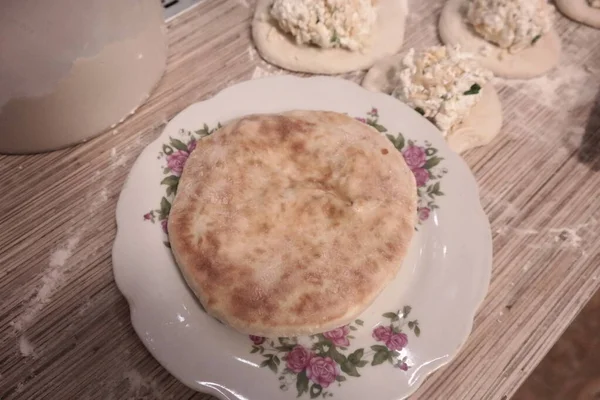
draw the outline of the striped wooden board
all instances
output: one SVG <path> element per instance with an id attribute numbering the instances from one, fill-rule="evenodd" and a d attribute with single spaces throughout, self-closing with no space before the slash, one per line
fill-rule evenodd
<path id="1" fill-rule="evenodd" d="M 253 5 L 241 0 L 206 1 L 168 23 L 170 52 L 166 75 L 147 103 L 121 125 L 92 141 L 66 150 L 41 155 L 0 157 L 0 399 L 210 399 L 189 389 L 173 378 L 150 356 L 130 326 L 128 305 L 116 288 L 112 273 L 110 252 L 115 233 L 114 208 L 126 175 L 141 150 L 159 135 L 166 122 L 189 104 L 205 99 L 239 81 L 283 72 L 262 62 L 252 46 L 249 30 Z M 557 16 L 557 28 L 563 40 L 564 54 L 560 66 L 547 77 L 526 81 L 497 81 L 506 120 L 501 136 L 488 147 L 468 152 L 465 157 L 481 185 L 481 200 L 492 224 L 495 253 L 493 278 L 488 297 L 477 314 L 473 333 L 457 359 L 425 381 L 413 399 L 508 399 L 555 342 L 600 284 L 600 109 L 600 32 Z M 436 24 L 442 1 L 412 1 L 405 47 L 437 44 Z M 345 76 L 359 82 L 360 72 Z"/>

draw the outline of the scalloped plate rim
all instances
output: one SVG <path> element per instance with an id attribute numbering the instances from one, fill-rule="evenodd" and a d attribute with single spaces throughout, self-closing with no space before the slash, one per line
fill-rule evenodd
<path id="1" fill-rule="evenodd" d="M 370 92 L 356 84 L 344 79 L 325 76 L 301 77 L 288 75 L 267 77 L 241 82 L 226 88 L 206 99 L 189 105 L 172 118 L 167 124 L 160 135 L 143 149 L 133 165 L 129 174 L 124 183 L 116 208 L 116 220 L 117 230 L 112 251 L 113 269 L 116 285 L 127 301 L 130 308 L 130 317 L 134 330 L 153 357 L 174 376 L 183 383 L 194 390 L 198 390 L 193 384 L 178 376 L 167 366 L 169 362 L 159 357 L 144 338 L 142 315 L 140 315 L 135 294 L 131 288 L 134 284 L 128 281 L 127 276 L 115 265 L 120 263 L 120 245 L 124 240 L 122 227 L 120 227 L 125 206 L 121 200 L 129 186 L 133 171 L 157 144 L 163 143 L 169 126 L 176 125 L 183 119 L 185 114 L 200 106 L 207 106 L 211 103 L 216 103 L 247 86 L 253 86 L 262 82 L 274 80 L 296 82 L 309 80 L 327 82 L 335 81 L 342 82 L 350 87 L 360 88 L 382 102 L 389 102 L 391 97 L 382 93 Z M 478 286 L 479 290 L 473 294 L 475 302 L 469 311 L 464 313 L 466 321 L 462 330 L 463 341 L 440 362 L 435 363 L 424 370 L 407 392 L 403 393 L 399 399 L 404 399 L 414 393 L 428 376 L 451 361 L 460 351 L 464 346 L 473 328 L 474 318 L 479 308 L 484 300 L 490 284 L 493 252 L 491 231 L 488 219 L 479 200 L 479 189 L 477 183 L 468 166 L 462 158 L 447 148 L 447 153 L 453 155 L 452 163 L 458 163 L 472 182 L 464 186 L 470 187 L 471 196 L 477 197 L 477 208 L 473 211 L 484 226 L 486 235 L 484 239 L 490 245 L 485 251 L 484 257 L 488 266 L 485 270 L 485 282 Z M 203 382 L 202 391 L 223 400 L 232 400 L 241 399 L 233 392 L 228 389 L 226 393 L 216 388 L 210 382 Z M 429 125 L 429 129 L 437 129 L 432 124 L 406 105 L 393 99 L 396 107 L 401 107 L 421 120 L 421 124 Z"/>

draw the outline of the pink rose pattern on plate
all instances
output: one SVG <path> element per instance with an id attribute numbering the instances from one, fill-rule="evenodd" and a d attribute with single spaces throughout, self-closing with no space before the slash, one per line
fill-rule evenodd
<path id="1" fill-rule="evenodd" d="M 389 340 L 393 333 L 391 327 L 384 326 L 378 325 L 373 331 L 372 336 L 375 340 L 379 341 L 386 342 Z"/>
<path id="2" fill-rule="evenodd" d="M 167 156 L 167 166 L 172 172 L 176 176 L 180 176 L 183 170 L 185 164 L 189 155 L 188 151 L 179 150 Z"/>
<path id="3" fill-rule="evenodd" d="M 352 340 L 356 338 L 351 334 L 364 328 L 364 322 L 359 319 L 350 324 L 324 333 L 302 338 L 281 338 L 274 339 L 250 336 L 253 345 L 250 353 L 263 356 L 260 367 L 269 369 L 279 376 L 280 389 L 285 391 L 296 388 L 298 398 L 306 394 L 311 398 L 324 397 L 332 397 L 334 384 L 340 385 L 350 377 L 360 377 L 360 370 L 368 366 L 376 366 L 387 362 L 401 371 L 408 371 L 411 365 L 407 358 L 405 349 L 409 344 L 409 332 L 413 333 L 415 337 L 419 337 L 421 333 L 418 320 L 413 320 L 408 318 L 412 310 L 410 306 L 405 306 L 399 311 L 382 314 L 386 322 L 376 326 L 370 333 L 376 343 L 368 348 L 358 348 L 350 350 Z"/>
<path id="4" fill-rule="evenodd" d="M 252 341 L 255 345 L 259 345 L 265 342 L 266 338 L 261 336 L 249 335 L 250 340 L 252 340 Z"/>
<path id="5" fill-rule="evenodd" d="M 330 384 L 334 382 L 341 373 L 339 365 L 329 357 L 312 357 L 310 360 L 306 369 L 307 378 L 323 389 L 329 387 Z"/>
<path id="6" fill-rule="evenodd" d="M 408 342 L 408 338 L 406 334 L 402 333 L 394 333 L 386 342 L 386 346 L 391 350 L 397 350 L 397 351 L 401 350 L 406 346 Z"/>
<path id="7" fill-rule="evenodd" d="M 325 338 L 330 340 L 333 344 L 337 346 L 346 347 L 350 344 L 348 336 L 350 332 L 349 326 L 342 326 L 344 327 L 337 328 L 333 330 L 326 332 L 323 335 Z"/>
<path id="8" fill-rule="evenodd" d="M 431 211 L 428 207 L 419 207 L 417 210 L 418 216 L 420 221 L 424 221 L 428 219 Z"/>
<path id="9" fill-rule="evenodd" d="M 413 173 L 415 177 L 416 183 L 418 188 L 420 188 L 426 185 L 429 180 L 429 173 L 426 169 L 422 168 L 416 168 L 411 170 Z"/>
<path id="10" fill-rule="evenodd" d="M 222 126 L 219 123 L 216 128 L 209 128 L 206 124 L 202 129 L 191 132 L 183 130 L 179 132 L 179 138 L 170 138 L 168 143 L 164 144 L 157 158 L 164 160 L 163 173 L 165 176 L 160 184 L 166 186 L 165 193 L 160 202 L 160 207 L 150 211 L 143 216 L 143 220 L 155 223 L 160 223 L 162 230 L 166 236 L 168 236 L 167 221 L 173 199 L 176 192 L 180 177 L 189 156 L 196 147 L 197 141 L 211 134 Z M 170 247 L 168 240 L 163 240 L 165 246 Z"/>
<path id="11" fill-rule="evenodd" d="M 425 141 L 423 145 L 418 145 L 412 140 L 406 140 L 400 133 L 396 136 L 387 133 L 387 129 L 379 123 L 379 115 L 376 107 L 367 113 L 367 118 L 355 118 L 359 121 L 368 124 L 380 132 L 385 133 L 389 140 L 393 143 L 397 150 L 402 153 L 407 164 L 413 173 L 417 184 L 418 200 L 418 224 L 424 223 L 429 217 L 431 212 L 438 208 L 436 198 L 444 195 L 440 186 L 440 180 L 448 171 L 444 168 L 440 168 L 439 164 L 443 161 L 442 157 L 437 156 L 438 150 L 432 146 L 431 142 Z"/>
<path id="12" fill-rule="evenodd" d="M 296 345 L 285 357 L 286 363 L 287 368 L 293 372 L 298 373 L 302 372 L 308 365 L 313 355 L 312 355 L 311 351 L 307 349 L 300 345 Z"/>
<path id="13" fill-rule="evenodd" d="M 406 140 L 400 132 L 397 136 L 386 133 L 387 129 L 378 122 L 379 118 L 378 110 L 375 107 L 367 113 L 367 118 L 355 118 L 359 121 L 367 124 L 373 127 L 380 132 L 385 133 L 389 140 L 393 143 L 397 150 L 401 152 L 407 164 L 413 173 L 417 184 L 418 202 L 418 224 L 424 223 L 429 217 L 431 212 L 438 208 L 436 198 L 444 195 L 440 186 L 440 180 L 448 171 L 444 168 L 439 168 L 439 165 L 444 159 L 436 155 L 439 151 L 429 142 L 425 140 L 424 145 L 417 145 L 413 140 Z"/>
<path id="14" fill-rule="evenodd" d="M 420 169 L 426 164 L 427 158 L 424 148 L 415 145 L 411 145 L 406 147 L 404 151 L 402 151 L 403 156 L 407 164 L 411 170 Z"/>
<path id="15" fill-rule="evenodd" d="M 431 213 L 439 207 L 437 203 L 437 197 L 445 195 L 441 190 L 440 180 L 449 172 L 446 168 L 440 168 L 439 164 L 443 161 L 442 157 L 437 156 L 438 150 L 432 146 L 431 142 L 425 141 L 423 145 L 418 145 L 412 140 L 406 140 L 402 134 L 395 135 L 385 134 L 397 149 L 402 153 L 405 160 L 414 175 L 417 186 L 418 202 L 418 224 L 421 224 L 428 220 Z M 374 127 L 381 132 L 386 132 L 386 130 L 381 130 L 382 126 L 378 124 L 378 116 L 376 113 L 371 119 L 367 119 L 366 123 Z"/>

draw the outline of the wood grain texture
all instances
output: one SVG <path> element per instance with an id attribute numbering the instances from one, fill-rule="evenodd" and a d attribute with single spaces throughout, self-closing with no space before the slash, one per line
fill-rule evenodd
<path id="1" fill-rule="evenodd" d="M 171 377 L 146 351 L 130 325 L 128 306 L 114 284 L 110 254 L 115 232 L 114 214 L 117 197 L 129 170 L 141 150 L 159 135 L 166 122 L 188 105 L 207 98 L 226 87 L 243 80 L 281 72 L 261 61 L 251 45 L 250 26 L 253 2 L 229 0 L 206 1 L 168 24 L 170 50 L 166 74 L 148 102 L 117 128 L 92 141 L 69 149 L 42 155 L 0 157 L 0 399 L 211 399 L 205 395 L 193 392 Z M 561 65 L 547 77 L 529 81 L 496 81 L 507 120 L 500 136 L 488 147 L 468 152 L 465 156 L 481 187 L 481 200 L 492 224 L 495 256 L 491 290 L 476 317 L 474 332 L 454 362 L 431 376 L 412 398 L 419 399 L 508 399 L 542 358 L 600 284 L 600 145 L 600 32 L 558 16 L 556 26 L 565 46 Z M 438 44 L 436 25 L 442 1 L 429 0 L 411 3 L 405 47 Z M 347 74 L 346 78 L 359 81 L 361 73 Z"/>

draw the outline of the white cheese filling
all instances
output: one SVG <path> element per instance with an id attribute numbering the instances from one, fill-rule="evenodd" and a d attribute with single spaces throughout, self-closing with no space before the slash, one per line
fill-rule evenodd
<path id="1" fill-rule="evenodd" d="M 343 48 L 353 51 L 361 50 L 368 45 L 372 29 L 377 18 L 376 9 L 371 0 L 274 0 L 270 13 L 277 22 L 282 30 L 291 34 L 298 44 L 312 44 L 324 48 Z"/>
<path id="2" fill-rule="evenodd" d="M 551 29 L 553 8 L 544 0 L 467 0 L 468 4 L 466 16 L 467 21 L 479 35 L 488 41 L 511 53 L 516 53 L 531 46 Z"/>
<path id="3" fill-rule="evenodd" d="M 493 75 L 490 71 L 481 67 L 471 54 L 461 52 L 459 47 L 434 46 L 426 49 L 421 53 L 415 56 L 415 49 L 410 49 L 402 61 L 398 74 L 399 85 L 393 90 L 392 95 L 416 110 L 435 124 L 442 132 L 444 136 L 451 132 L 459 125 L 481 98 L 481 90 L 491 79 Z"/>

